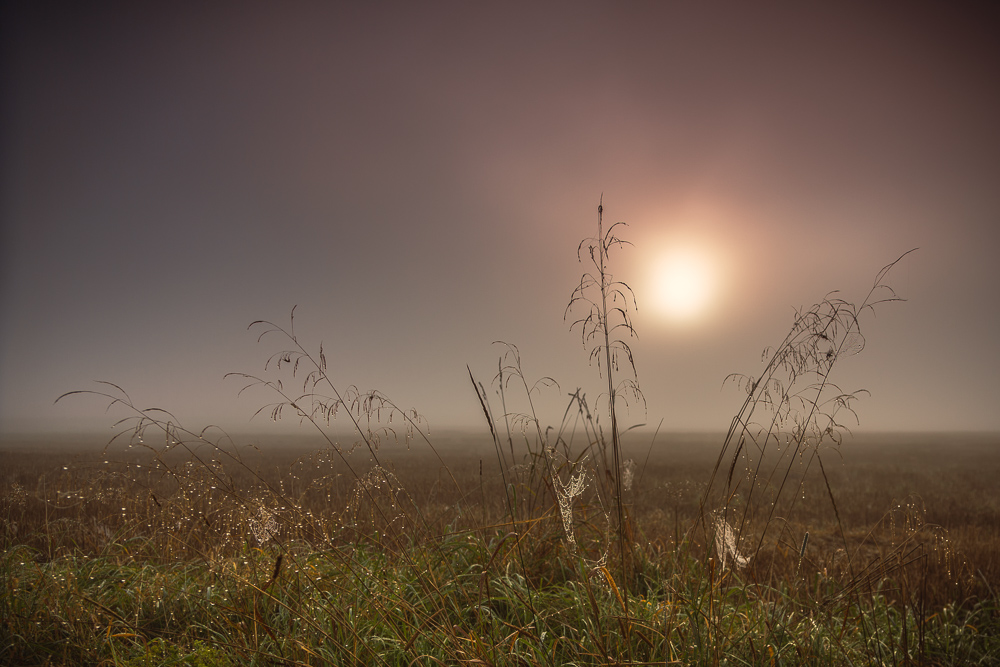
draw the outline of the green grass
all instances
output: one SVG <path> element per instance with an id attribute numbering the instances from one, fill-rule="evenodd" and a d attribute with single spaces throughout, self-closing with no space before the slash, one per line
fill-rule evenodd
<path id="1" fill-rule="evenodd" d="M 527 581 L 503 554 L 503 546 L 462 533 L 443 537 L 433 548 L 415 546 L 406 562 L 377 548 L 295 554 L 271 584 L 275 555 L 257 548 L 214 562 L 154 564 L 121 556 L 67 557 L 39 563 L 40 553 L 24 546 L 6 549 L 1 568 L 7 595 L 0 603 L 6 664 L 182 664 L 189 665 L 268 664 L 621 664 L 623 655 L 632 654 L 632 664 L 770 664 L 904 664 L 909 660 L 932 664 L 994 664 L 1000 651 L 996 602 L 939 608 L 918 623 L 911 608 L 905 612 L 877 592 L 863 603 L 815 604 L 789 588 L 769 589 L 726 574 L 720 578 L 702 570 L 699 560 L 677 556 L 645 565 L 644 592 L 631 598 L 627 629 L 622 601 L 605 569 L 599 582 L 568 572 L 549 581 Z"/>

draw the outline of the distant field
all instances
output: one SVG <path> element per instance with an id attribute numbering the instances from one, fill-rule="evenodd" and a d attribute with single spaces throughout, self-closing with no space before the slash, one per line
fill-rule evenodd
<path id="1" fill-rule="evenodd" d="M 382 444 L 378 469 L 362 447 L 342 459 L 304 437 L 260 442 L 246 436 L 219 448 L 205 443 L 167 450 L 117 444 L 104 451 L 99 442 L 61 437 L 10 440 L 0 445 L 0 518 L 2 522 L 5 658 L 10 664 L 109 660 L 134 665 L 201 655 L 202 665 L 280 657 L 289 664 L 366 663 L 383 645 L 386 664 L 408 664 L 424 654 L 494 663 L 522 634 L 533 648 L 511 664 L 545 664 L 541 647 L 590 665 L 608 662 L 592 654 L 622 621 L 622 598 L 589 599 L 581 591 L 606 545 L 606 520 L 597 508 L 581 502 L 574 517 L 580 551 L 568 548 L 549 478 L 530 481 L 528 447 L 515 441 L 500 443 L 508 462 L 502 471 L 492 441 L 479 435 L 443 433 L 432 439 L 436 454 L 424 442 Z M 626 617 L 636 624 L 635 664 L 663 664 L 676 660 L 713 663 L 706 635 L 695 641 L 689 613 L 708 614 L 704 632 L 720 632 L 719 620 L 711 621 L 733 590 L 756 591 L 738 605 L 784 602 L 814 620 L 846 596 L 858 596 L 834 613 L 864 619 L 863 600 L 904 610 L 902 630 L 890 620 L 892 657 L 918 655 L 915 642 L 930 642 L 933 627 L 906 622 L 909 613 L 943 622 L 942 610 L 981 614 L 997 630 L 996 592 L 1000 590 L 1000 436 L 939 434 L 864 436 L 822 451 L 826 480 L 814 464 L 802 474 L 795 500 L 774 517 L 776 539 L 759 547 L 744 570 L 723 575 L 699 524 L 700 505 L 718 456 L 722 435 L 630 433 L 624 454 L 634 462 L 634 482 L 626 495 L 638 578 Z M 850 640 L 860 642 L 859 656 L 870 656 L 879 625 L 855 638 L 841 626 L 841 647 L 807 648 L 809 637 L 776 640 L 773 616 L 730 638 L 732 652 L 750 661 L 775 650 L 851 655 Z M 348 618 L 331 609 L 349 598 L 359 611 L 368 577 L 397 592 L 380 594 L 405 613 L 381 608 Z M 562 624 L 566 604 L 591 626 L 574 640 Z M 461 601 L 423 609 L 403 590 L 412 584 L 433 602 L 436 594 Z M 510 522 L 506 489 L 520 489 L 524 518 L 519 529 Z M 957 655 L 998 661 L 997 643 L 973 644 Z M 540 623 L 562 636 L 566 645 L 549 645 L 533 628 Z M 576 590 L 577 599 L 543 601 L 553 591 Z M 689 610 L 667 622 L 664 611 L 682 603 Z M 571 462 L 580 443 L 568 443 L 560 460 Z M 316 638 L 304 643 L 294 636 L 299 623 Z M 205 597 L 214 585 L 229 592 L 216 601 Z M 448 576 L 472 588 L 448 592 Z M 950 664 L 948 643 L 932 664 Z M 439 635 L 418 651 L 423 633 Z M 391 567 L 382 563 L 387 556 L 402 559 Z"/>

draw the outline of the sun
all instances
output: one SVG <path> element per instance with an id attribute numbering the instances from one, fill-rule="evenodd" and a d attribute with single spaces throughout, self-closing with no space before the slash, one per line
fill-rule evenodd
<path id="1" fill-rule="evenodd" d="M 665 253 L 657 260 L 653 270 L 654 299 L 656 308 L 664 317 L 677 322 L 690 322 L 696 320 L 708 310 L 716 291 L 716 268 L 707 253 L 694 247 L 675 247 Z"/>

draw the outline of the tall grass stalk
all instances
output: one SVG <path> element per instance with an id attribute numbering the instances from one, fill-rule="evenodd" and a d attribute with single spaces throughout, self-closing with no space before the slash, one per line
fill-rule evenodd
<path id="1" fill-rule="evenodd" d="M 643 401 L 638 384 L 633 353 L 626 339 L 634 337 L 636 333 L 628 309 L 636 307 L 634 293 L 626 283 L 615 280 L 609 270 L 609 255 L 612 249 L 629 244 L 617 236 L 616 229 L 626 223 L 620 222 L 611 225 L 606 231 L 603 226 L 603 196 L 598 208 L 597 234 L 580 242 L 577 253 L 579 261 L 583 261 L 584 253 L 589 257 L 592 268 L 584 273 L 567 306 L 564 318 L 568 318 L 574 307 L 584 313 L 571 323 L 571 329 L 580 329 L 582 343 L 589 349 L 591 363 L 596 363 L 606 378 L 613 462 L 613 504 L 616 514 L 616 531 L 621 577 L 625 597 L 624 612 L 628 613 L 627 595 L 631 579 L 632 534 L 623 497 L 623 464 L 618 417 L 618 400 L 630 396 Z"/>

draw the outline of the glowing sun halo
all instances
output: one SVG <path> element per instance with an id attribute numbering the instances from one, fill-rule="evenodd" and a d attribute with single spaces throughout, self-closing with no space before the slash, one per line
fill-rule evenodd
<path id="1" fill-rule="evenodd" d="M 654 281 L 656 306 L 661 313 L 670 319 L 678 321 L 689 321 L 694 320 L 705 311 L 711 301 L 715 288 L 715 277 L 712 264 L 704 254 L 694 249 L 678 248 L 661 257 L 655 269 Z"/>

